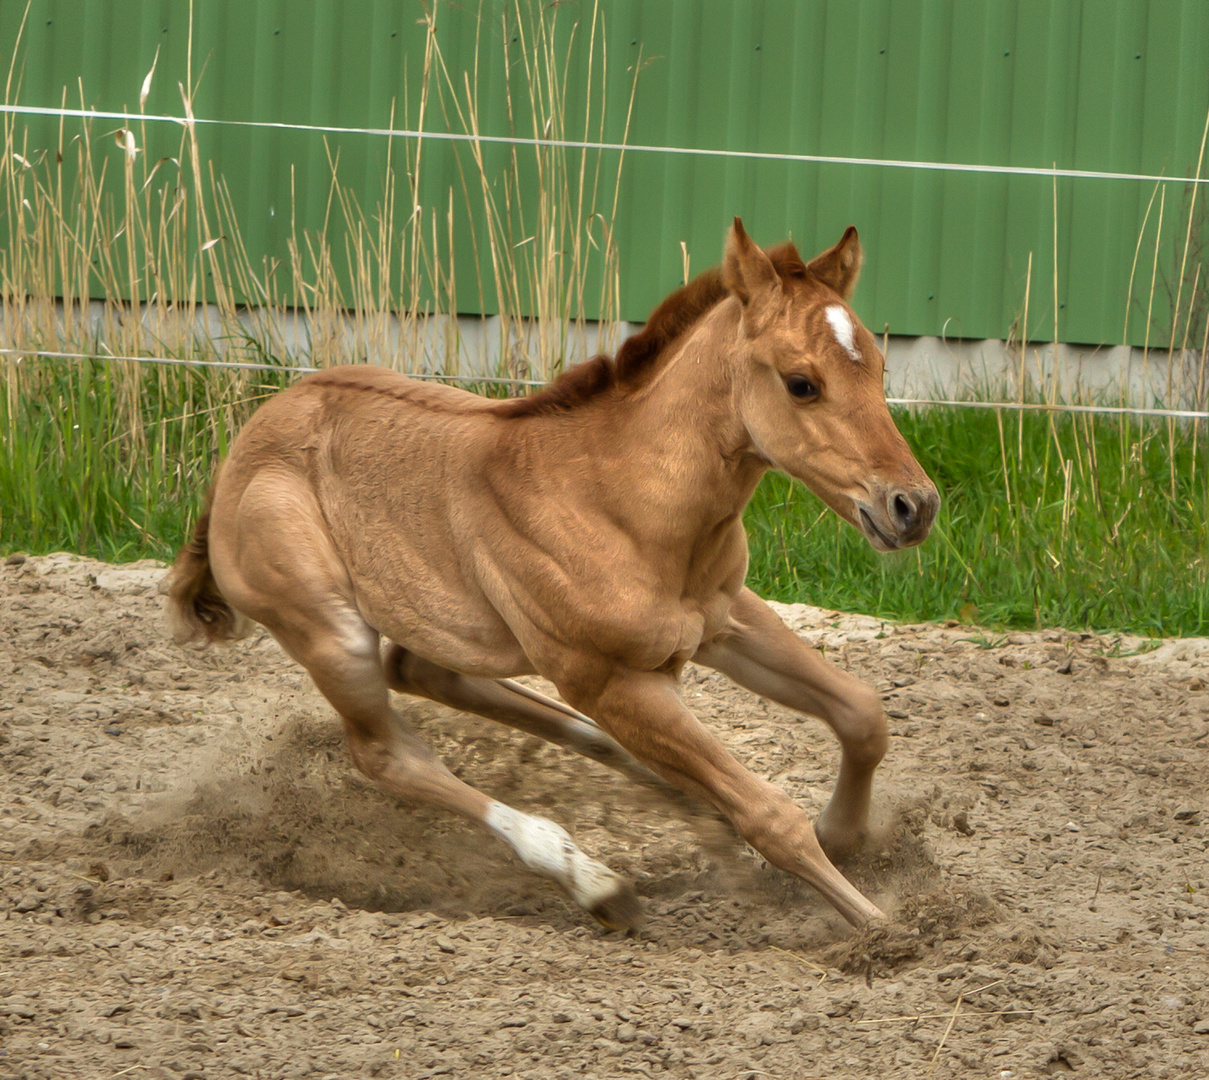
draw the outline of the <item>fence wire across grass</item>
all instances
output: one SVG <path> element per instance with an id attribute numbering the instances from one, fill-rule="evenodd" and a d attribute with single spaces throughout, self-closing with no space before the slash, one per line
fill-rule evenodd
<path id="1" fill-rule="evenodd" d="M 1012 413 L 1018 402 L 961 402 L 929 408 L 914 400 L 893 409 L 898 426 L 942 494 L 942 508 L 932 534 L 919 549 L 882 557 L 804 487 L 774 472 L 764 478 L 745 516 L 751 551 L 748 583 L 765 596 L 900 620 L 946 620 L 1004 628 L 1064 627 L 1163 636 L 1209 634 L 1209 544 L 1202 523 L 1209 518 L 1208 462 L 1200 423 L 1182 423 L 1158 410 L 1142 416 L 1063 411 L 1047 406 Z M 230 362 L 96 353 L 46 353 L 0 360 L 0 553 L 69 550 L 112 561 L 173 557 L 200 509 L 214 472 L 246 416 L 313 366 Z M 474 383 L 486 394 L 523 388 L 492 385 L 491 376 L 457 375 L 444 381 Z"/>

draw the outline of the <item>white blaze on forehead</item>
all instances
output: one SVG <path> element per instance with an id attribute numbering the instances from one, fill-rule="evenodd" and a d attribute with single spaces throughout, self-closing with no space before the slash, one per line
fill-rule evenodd
<path id="1" fill-rule="evenodd" d="M 855 327 L 851 317 L 844 307 L 838 304 L 832 304 L 826 308 L 825 314 L 838 342 L 846 351 L 853 361 L 860 362 L 861 356 L 855 345 Z"/>

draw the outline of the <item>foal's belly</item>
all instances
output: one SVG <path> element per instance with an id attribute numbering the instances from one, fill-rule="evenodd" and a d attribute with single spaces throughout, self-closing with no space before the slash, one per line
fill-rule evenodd
<path id="1" fill-rule="evenodd" d="M 497 612 L 484 601 L 475 604 L 471 599 L 425 589 L 422 596 L 399 596 L 392 598 L 373 588 L 371 596 L 358 591 L 357 602 L 366 620 L 387 639 L 432 662 L 467 675 L 488 678 L 500 678 L 534 673 L 535 669 L 518 640 Z"/>

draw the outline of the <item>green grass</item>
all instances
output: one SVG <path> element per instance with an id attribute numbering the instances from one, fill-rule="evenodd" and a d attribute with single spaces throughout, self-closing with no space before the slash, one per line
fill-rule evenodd
<path id="1" fill-rule="evenodd" d="M 0 395 L 0 551 L 41 553 L 65 549 L 110 561 L 172 557 L 200 508 L 216 462 L 226 448 L 229 425 L 239 423 L 263 397 L 288 384 L 290 378 L 270 372 L 254 377 L 181 369 L 168 370 L 94 361 L 27 361 L 8 367 L 6 392 Z"/>
<path id="2" fill-rule="evenodd" d="M 776 474 L 765 478 L 746 514 L 752 554 L 749 583 L 764 596 L 902 620 L 949 620 L 1006 628 L 1053 626 L 1165 636 L 1209 634 L 1206 463 L 1202 438 L 1195 451 L 1199 466 L 1193 475 L 1192 430 L 1171 432 L 1163 421 L 1138 424 L 1060 416 L 1026 414 L 1020 442 L 1016 417 L 1005 417 L 1003 453 L 995 413 L 981 410 L 934 409 L 912 415 L 899 413 L 897 422 L 942 493 L 942 508 L 932 535 L 917 549 L 888 556 L 876 554 L 861 537 L 801 487 Z M 1005 457 L 1011 500 L 1004 485 Z"/>
<path id="3" fill-rule="evenodd" d="M 942 493 L 942 511 L 932 534 L 922 547 L 892 556 L 880 555 L 801 486 L 773 473 L 763 481 L 746 515 L 752 553 L 749 581 L 763 596 L 904 620 L 958 620 L 997 628 L 1051 626 L 1163 636 L 1209 634 L 1206 464 L 1203 439 L 1197 441 L 1195 472 L 1191 429 L 1069 417 L 1026 414 L 1022 437 L 1015 417 L 1005 417 L 1003 452 L 993 411 L 934 409 L 896 415 L 899 425 Z M 172 557 L 198 510 L 215 463 L 231 434 L 263 398 L 291 379 L 271 373 L 231 374 L 101 363 L 28 360 L 9 369 L 8 393 L 0 394 L 0 552 L 71 550 L 111 561 Z"/>

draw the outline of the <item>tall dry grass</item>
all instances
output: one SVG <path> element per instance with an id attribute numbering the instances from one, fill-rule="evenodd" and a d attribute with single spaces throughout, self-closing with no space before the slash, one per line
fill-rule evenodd
<path id="1" fill-rule="evenodd" d="M 60 120 L 55 144 L 37 148 L 21 116 L 5 114 L 0 172 L 0 340 L 4 390 L 0 429 L 8 464 L 0 481 L 1 532 L 84 549 L 114 529 L 119 553 L 145 542 L 162 551 L 173 545 L 180 527 L 160 518 L 157 507 L 195 502 L 232 434 L 261 399 L 290 380 L 286 368 L 369 360 L 410 373 L 475 374 L 487 380 L 548 380 L 574 355 L 611 347 L 618 319 L 618 260 L 613 228 L 621 163 L 607 170 L 601 153 L 550 146 L 513 146 L 502 156 L 473 139 L 456 145 L 457 183 L 428 205 L 421 203 L 432 145 L 424 139 L 390 138 L 381 199 L 369 209 L 341 178 L 337 151 L 329 146 L 328 212 L 319 230 L 301 230 L 291 209 L 287 252 L 260 263 L 248 251 L 228 186 L 206 157 L 206 130 L 195 121 L 192 55 L 180 88 L 181 130 L 173 152 L 152 158 L 148 120 L 114 130 L 89 120 Z M 603 136 L 607 60 L 599 4 L 582 13 L 529 0 L 514 0 L 501 11 L 502 24 L 480 38 L 471 71 L 452 71 L 441 52 L 437 5 L 429 11 L 418 97 L 399 108 L 400 126 L 421 131 L 431 124 L 471 137 L 480 135 L 479 65 L 487 48 L 504 48 L 512 133 L 536 138 L 589 140 Z M 472 343 L 460 333 L 457 281 L 475 280 L 478 294 L 466 306 L 499 311 Z M 48 357 L 45 353 L 268 365 L 256 371 Z M 6 73 L 5 103 L 20 100 L 21 50 L 19 42 Z M 54 494 L 41 481 L 48 466 L 77 479 Z M 140 90 L 141 113 L 154 80 L 172 80 L 156 58 Z M 473 274 L 458 273 L 454 252 L 474 252 Z M 571 89 L 585 103 L 573 122 L 566 102 Z M 85 87 L 75 87 L 74 97 L 84 109 Z"/>

